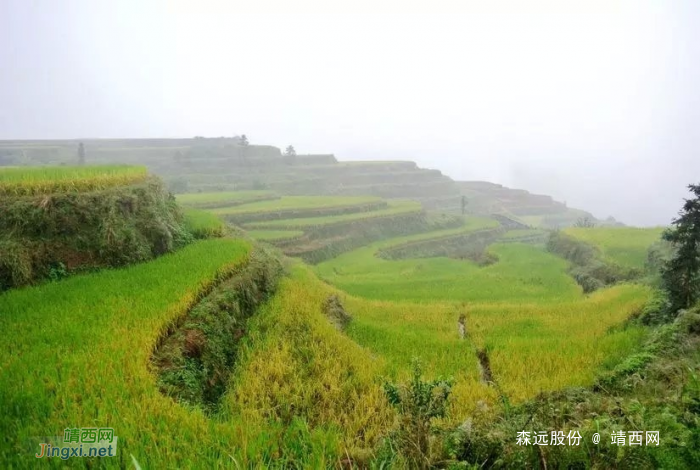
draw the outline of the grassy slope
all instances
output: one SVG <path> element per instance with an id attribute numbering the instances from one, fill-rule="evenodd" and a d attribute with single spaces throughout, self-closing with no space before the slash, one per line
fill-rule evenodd
<path id="1" fill-rule="evenodd" d="M 566 228 L 564 232 L 599 248 L 606 259 L 626 267 L 644 268 L 648 248 L 652 243 L 660 238 L 664 228 L 601 227 L 599 228 Z"/>
<path id="2" fill-rule="evenodd" d="M 421 207 L 420 203 L 409 201 L 389 201 L 389 208 L 369 212 L 355 213 L 332 216 L 267 221 L 263 222 L 254 222 L 247 224 L 243 224 L 247 227 L 259 229 L 294 228 L 298 228 L 318 226 L 376 217 L 387 216 L 420 211 Z"/>
<path id="3" fill-rule="evenodd" d="M 295 408 L 302 398 L 278 392 L 286 387 L 313 387 L 316 392 L 303 398 L 304 403 L 321 399 L 328 404 L 327 414 L 318 417 L 313 408 L 296 408 L 295 414 L 316 424 L 335 424 L 335 428 L 310 429 L 302 422 L 267 423 L 263 418 L 253 421 L 248 418 L 261 412 L 257 399 L 243 392 L 233 402 L 237 411 L 213 420 L 200 411 L 186 408 L 159 393 L 149 366 L 151 351 L 164 328 L 187 310 L 203 287 L 223 271 L 244 262 L 250 246 L 241 240 L 222 239 L 198 242 L 178 252 L 138 266 L 81 276 L 32 288 L 10 291 L 0 297 L 0 351 L 0 403 L 7 404 L 0 419 L 0 461 L 12 468 L 32 467 L 39 441 L 33 436 L 62 435 L 64 427 L 111 426 L 119 438 L 118 458 L 90 462 L 99 466 L 130 467 L 130 453 L 146 468 L 212 468 L 224 462 L 232 464 L 234 459 L 245 467 L 283 467 L 292 460 L 305 467 L 324 467 L 346 447 L 361 447 L 377 437 L 387 416 L 378 386 L 372 379 L 374 367 L 365 352 L 331 328 L 320 315 L 320 300 L 328 288 L 317 281 L 315 289 L 307 287 L 301 280 L 288 281 L 264 312 L 252 333 L 256 339 L 240 368 L 248 370 L 260 348 L 271 347 L 285 353 L 284 376 L 267 376 L 265 383 L 243 381 L 248 390 L 261 386 L 255 393 L 268 393 L 280 402 Z M 274 354 L 263 353 L 269 367 L 280 365 Z M 266 388 L 277 377 L 279 387 Z M 308 358 L 316 357 L 310 369 Z M 366 434 L 356 431 L 366 426 Z M 274 343 L 282 337 L 286 342 Z"/>
<path id="4" fill-rule="evenodd" d="M 212 212 L 221 215 L 239 214 L 263 212 L 274 212 L 291 209 L 306 209 L 340 207 L 358 205 L 381 201 L 381 198 L 375 197 L 354 197 L 310 196 L 284 196 L 279 199 L 275 200 L 255 202 L 238 206 L 213 209 Z"/>

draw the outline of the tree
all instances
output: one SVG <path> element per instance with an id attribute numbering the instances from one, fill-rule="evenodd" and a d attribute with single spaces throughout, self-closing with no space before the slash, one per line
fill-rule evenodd
<path id="1" fill-rule="evenodd" d="M 666 263 L 662 270 L 662 280 L 664 288 L 668 295 L 672 311 L 690 307 L 700 298 L 700 184 L 695 185 L 691 184 L 688 188 L 695 197 L 686 200 L 677 218 L 672 223 L 675 227 L 669 229 L 664 232 L 662 238 L 672 243 L 677 251 L 671 260 Z"/>
<path id="2" fill-rule="evenodd" d="M 461 200 L 461 211 L 462 215 L 465 215 L 466 213 L 467 200 L 466 196 L 462 195 Z"/>
<path id="3" fill-rule="evenodd" d="M 78 161 L 79 165 L 84 165 L 86 161 L 86 158 L 84 144 L 80 141 L 78 148 Z"/>
<path id="4" fill-rule="evenodd" d="M 286 149 L 283 158 L 285 163 L 290 164 L 294 164 L 296 160 L 296 152 L 293 146 L 289 145 Z"/>
<path id="5" fill-rule="evenodd" d="M 244 134 L 243 134 L 240 139 L 240 145 L 244 146 L 248 146 L 249 144 L 249 142 L 247 136 Z"/>
<path id="6" fill-rule="evenodd" d="M 574 223 L 574 227 L 583 228 L 593 228 L 595 227 L 595 223 L 592 218 L 588 216 L 584 216 L 577 219 L 578 220 Z"/>

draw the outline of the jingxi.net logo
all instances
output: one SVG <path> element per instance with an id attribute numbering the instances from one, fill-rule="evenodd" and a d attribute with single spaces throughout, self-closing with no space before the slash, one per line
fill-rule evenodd
<path id="1" fill-rule="evenodd" d="M 116 456 L 118 438 L 114 434 L 113 428 L 102 428 L 66 428 L 63 437 L 56 438 L 56 444 L 48 443 L 39 443 L 39 450 L 35 455 L 36 458 L 45 458 L 58 457 L 64 460 L 75 457 L 112 457 Z"/>

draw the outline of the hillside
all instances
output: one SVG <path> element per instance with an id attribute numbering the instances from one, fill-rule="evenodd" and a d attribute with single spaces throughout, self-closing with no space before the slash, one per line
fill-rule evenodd
<path id="1" fill-rule="evenodd" d="M 92 163 L 107 164 L 120 163 L 144 165 L 167 182 L 172 190 L 179 193 L 250 190 L 271 190 L 282 195 L 375 196 L 385 198 L 409 198 L 422 203 L 427 209 L 458 213 L 462 212 L 462 196 L 466 197 L 466 211 L 473 215 L 503 214 L 535 227 L 557 228 L 572 225 L 578 218 L 592 215 L 587 212 L 571 208 L 546 196 L 480 181 L 462 182 L 453 180 L 436 169 L 424 169 L 409 161 L 338 161 L 333 154 L 285 156 L 277 147 L 261 145 L 242 146 L 237 138 L 200 138 L 190 139 L 145 139 L 83 140 L 87 160 Z M 30 165 L 75 163 L 79 141 L 62 141 L 0 141 L 0 165 Z"/>
<path id="2" fill-rule="evenodd" d="M 170 195 L 157 178 L 136 165 L 0 169 L 3 248 L 1 262 L 21 259 L 25 245 L 51 256 L 35 276 L 7 285 L 0 295 L 2 357 L 0 403 L 9 411 L 0 418 L 0 461 L 9 468 L 29 468 L 28 445 L 36 446 L 39 435 L 61 436 L 66 425 L 112 426 L 119 437 L 118 458 L 99 462 L 107 468 L 124 468 L 136 461 L 145 468 L 221 466 L 224 462 L 242 468 L 415 468 L 400 437 L 407 410 L 395 407 L 389 384 L 406 384 L 418 359 L 429 381 L 450 377 L 449 404 L 424 437 L 434 443 L 420 452 L 432 466 L 476 464 L 486 467 L 535 468 L 542 457 L 552 465 L 573 461 L 575 466 L 622 465 L 628 455 L 612 456 L 609 444 L 587 453 L 537 455 L 513 446 L 509 433 L 527 419 L 529 407 L 557 402 L 559 395 L 580 397 L 574 416 L 591 409 L 615 416 L 595 387 L 621 380 L 658 357 L 645 351 L 660 331 L 634 319 L 653 304 L 652 272 L 644 260 L 660 229 L 578 228 L 556 231 L 527 227 L 522 221 L 552 213 L 565 214 L 563 205 L 547 197 L 478 182 L 451 183 L 469 195 L 470 215 L 429 210 L 413 198 L 385 198 L 374 194 L 291 195 L 269 188 Z M 686 469 L 694 459 L 667 437 L 668 451 L 643 450 L 633 458 L 656 463 L 678 458 Z M 544 429 L 577 427 L 589 435 L 599 425 L 606 436 L 615 431 L 604 424 L 550 422 L 556 418 L 544 412 L 538 418 Z M 654 421 L 666 435 L 680 414 Z M 673 413 L 687 413 L 682 400 L 675 400 Z M 685 387 L 683 377 L 673 377 L 676 388 Z M 70 269 L 53 276 L 60 264 Z M 325 162 L 335 168 L 356 166 Z"/>

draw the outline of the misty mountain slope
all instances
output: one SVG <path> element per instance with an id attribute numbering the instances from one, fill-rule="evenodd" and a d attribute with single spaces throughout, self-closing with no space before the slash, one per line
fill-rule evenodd
<path id="1" fill-rule="evenodd" d="M 285 155 L 278 147 L 263 145 L 242 145 L 239 138 L 210 138 L 196 137 L 191 139 L 99 139 L 83 141 L 88 163 L 121 163 L 145 165 L 168 183 L 172 191 L 178 193 L 241 190 L 271 190 L 283 195 L 339 195 L 346 196 L 371 195 L 386 198 L 410 198 L 421 202 L 426 209 L 461 213 L 463 201 L 466 213 L 476 215 L 502 214 L 530 226 L 555 228 L 573 225 L 581 217 L 594 218 L 590 213 L 572 208 L 547 196 L 483 181 L 455 181 L 438 170 L 421 168 L 413 161 L 338 161 L 333 154 Z M 70 164 L 76 162 L 79 140 L 58 141 L 0 141 L 0 165 Z"/>

